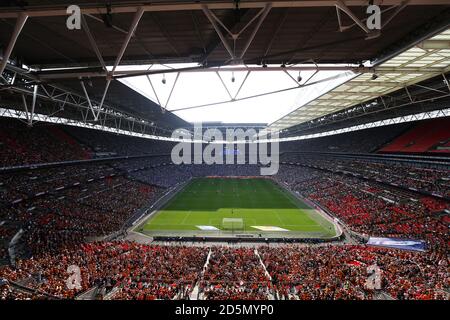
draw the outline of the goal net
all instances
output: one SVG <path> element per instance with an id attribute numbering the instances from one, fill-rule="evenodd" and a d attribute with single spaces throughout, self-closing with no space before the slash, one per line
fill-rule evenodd
<path id="1" fill-rule="evenodd" d="M 244 222 L 242 218 L 223 218 L 222 224 L 222 228 L 225 230 L 233 230 L 231 231 L 238 230 L 243 230 L 244 228 Z"/>

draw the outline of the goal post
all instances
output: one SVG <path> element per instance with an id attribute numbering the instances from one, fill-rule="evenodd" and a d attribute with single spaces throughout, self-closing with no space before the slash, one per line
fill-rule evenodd
<path id="1" fill-rule="evenodd" d="M 223 230 L 235 231 L 236 230 L 244 230 L 244 222 L 242 218 L 223 218 L 222 222 L 222 226 Z"/>

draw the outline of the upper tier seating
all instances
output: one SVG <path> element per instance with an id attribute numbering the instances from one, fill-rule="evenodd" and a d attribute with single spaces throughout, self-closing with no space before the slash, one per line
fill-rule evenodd
<path id="1" fill-rule="evenodd" d="M 25 124 L 17 120 L 2 118 L 0 121 L 0 151 L 1 155 L 0 162 L 0 167 L 5 167 L 40 163 L 87 159 L 91 157 L 89 149 L 84 148 L 62 130 L 60 126 L 56 126 L 51 124 L 37 124 L 33 127 L 29 127 Z"/>
<path id="2" fill-rule="evenodd" d="M 371 153 L 387 142 L 391 140 L 409 128 L 412 124 L 406 123 L 400 124 L 362 130 L 324 137 L 305 140 L 286 142 L 280 144 L 280 151 L 311 152 L 338 152 L 361 153 Z"/>

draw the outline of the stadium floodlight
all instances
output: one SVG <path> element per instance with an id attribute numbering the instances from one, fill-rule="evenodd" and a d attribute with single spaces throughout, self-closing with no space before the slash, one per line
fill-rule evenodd
<path id="1" fill-rule="evenodd" d="M 166 84 L 165 74 L 163 74 L 162 83 L 162 84 Z"/>
<path id="2" fill-rule="evenodd" d="M 298 82 L 300 83 L 302 80 L 301 73 L 299 72 L 297 79 Z"/>

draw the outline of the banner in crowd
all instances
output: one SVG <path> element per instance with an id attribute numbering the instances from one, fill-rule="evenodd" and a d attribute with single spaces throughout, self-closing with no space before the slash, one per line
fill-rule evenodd
<path id="1" fill-rule="evenodd" d="M 373 237 L 369 237 L 368 245 L 385 247 L 401 249 L 405 250 L 424 251 L 426 250 L 425 245 L 425 241 L 421 240 L 409 239 L 391 238 Z"/>

